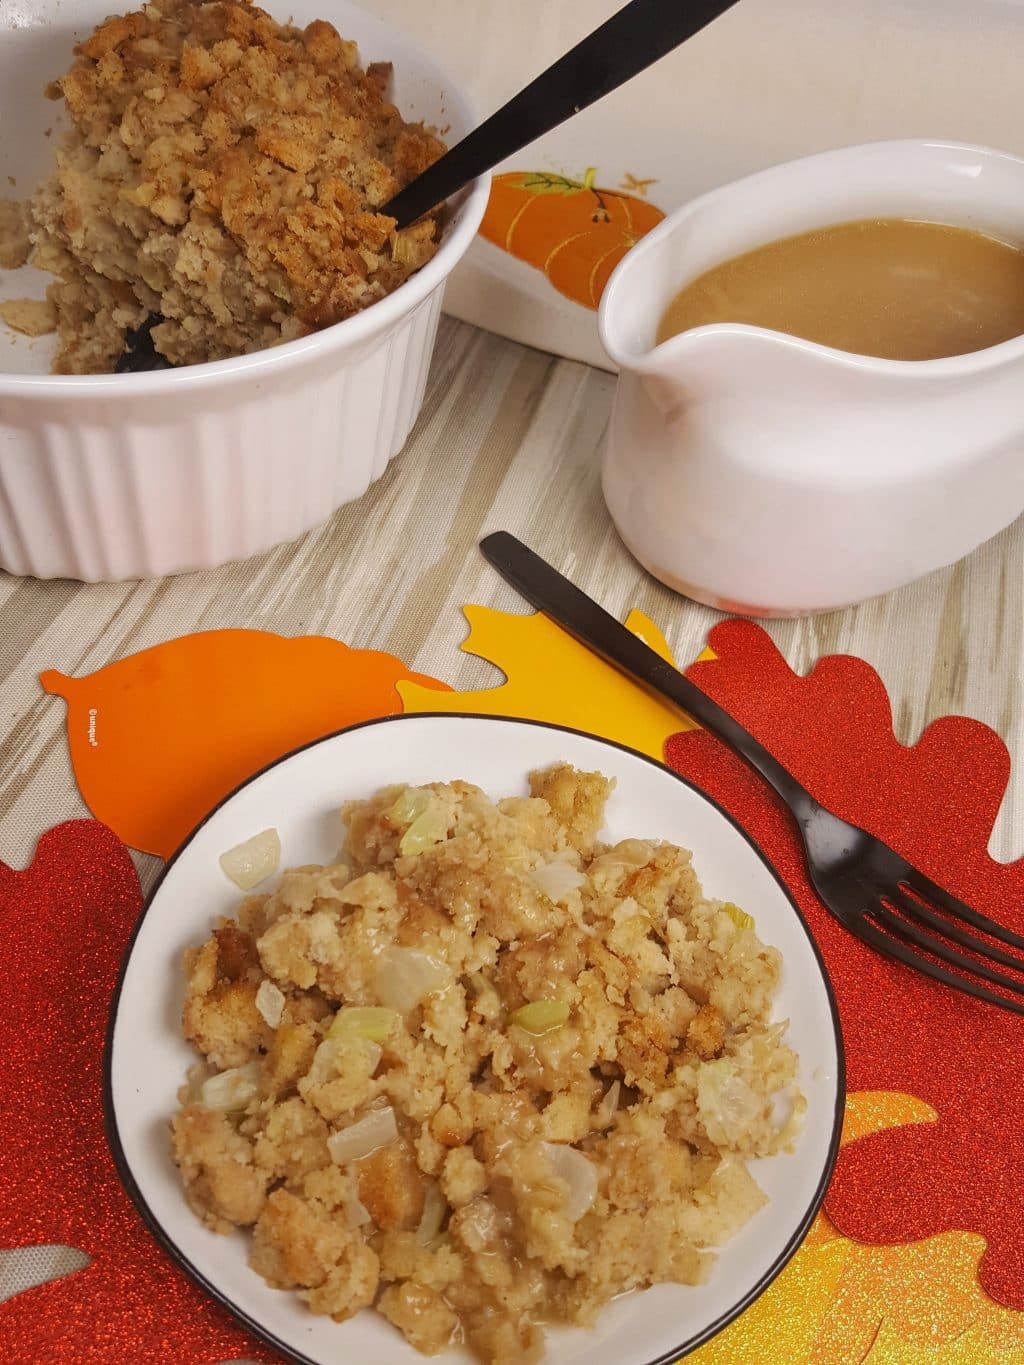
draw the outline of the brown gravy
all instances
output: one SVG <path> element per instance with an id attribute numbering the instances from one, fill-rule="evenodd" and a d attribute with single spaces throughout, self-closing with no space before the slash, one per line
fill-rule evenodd
<path id="1" fill-rule="evenodd" d="M 780 331 L 849 352 L 899 360 L 924 360 L 976 352 L 1024 333 L 1024 250 L 974 230 L 927 222 L 890 218 L 855 221 L 821 228 L 768 244 L 721 263 L 685 286 L 670 303 L 659 325 L 657 341 L 708 323 L 743 323 Z"/>

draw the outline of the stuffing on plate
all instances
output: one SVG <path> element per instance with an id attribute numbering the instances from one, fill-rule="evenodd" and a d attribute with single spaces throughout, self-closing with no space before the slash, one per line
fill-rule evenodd
<path id="1" fill-rule="evenodd" d="M 541 1359 L 544 1324 L 591 1324 L 613 1296 L 664 1281 L 697 1286 L 711 1270 L 714 1251 L 767 1202 L 746 1161 L 791 1148 L 805 1103 L 796 1086 L 797 1058 L 782 1040 L 787 1024 L 770 1020 L 781 957 L 758 939 L 753 919 L 735 905 L 704 898 L 686 849 L 637 837 L 609 846 L 598 841 L 611 781 L 560 765 L 530 775 L 531 796 L 495 801 L 465 782 L 390 787 L 343 809 L 348 844 L 343 863 L 286 870 L 272 894 L 250 896 L 187 958 L 183 1034 L 206 1059 L 191 1072 L 172 1123 L 173 1151 L 192 1209 L 216 1231 L 251 1228 L 250 1265 L 273 1287 L 297 1292 L 313 1312 L 343 1320 L 372 1305 L 425 1354 L 461 1341 L 489 1365 L 521 1365 Z"/>
<path id="2" fill-rule="evenodd" d="M 280 24 L 246 0 L 154 0 L 137 11 L 107 19 L 75 48 L 75 61 L 49 92 L 63 101 L 71 124 L 58 144 L 52 173 L 23 212 L 9 201 L 0 212 L 0 264 L 19 265 L 34 245 L 33 263 L 57 276 L 48 293 L 60 339 L 56 372 L 110 372 L 125 351 L 127 339 L 145 328 L 158 355 L 175 366 L 210 361 L 270 347 L 346 318 L 390 293 L 435 254 L 441 233 L 436 212 L 400 231 L 380 209 L 396 192 L 441 155 L 444 143 L 421 125 L 406 123 L 387 97 L 391 67 L 383 62 L 361 67 L 356 46 L 323 20 L 299 28 Z"/>

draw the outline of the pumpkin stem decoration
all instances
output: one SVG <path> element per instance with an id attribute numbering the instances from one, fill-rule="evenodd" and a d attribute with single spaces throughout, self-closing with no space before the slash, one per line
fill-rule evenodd
<path id="1" fill-rule="evenodd" d="M 602 196 L 602 190 L 594 188 L 597 172 L 595 167 L 588 167 L 580 187 L 593 193 L 598 207 L 592 216 L 592 222 L 611 222 L 611 217 Z"/>
<path id="2" fill-rule="evenodd" d="M 596 310 L 609 276 L 629 249 L 665 216 L 659 208 L 635 196 L 596 186 L 597 169 L 589 166 L 581 180 L 546 171 L 504 173 L 495 177 L 480 233 L 486 239 L 544 273 L 556 290 L 584 307 Z"/>

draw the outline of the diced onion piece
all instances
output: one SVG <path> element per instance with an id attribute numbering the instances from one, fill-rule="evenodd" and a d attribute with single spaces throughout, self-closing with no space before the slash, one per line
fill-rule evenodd
<path id="1" fill-rule="evenodd" d="M 258 1012 L 269 1027 L 276 1029 L 280 1023 L 285 1003 L 285 996 L 275 983 L 268 979 L 264 979 L 257 990 L 255 1003 Z"/>
<path id="2" fill-rule="evenodd" d="M 232 882 L 243 891 L 251 890 L 276 870 L 280 863 L 281 843 L 276 828 L 268 828 L 223 853 L 219 860 L 222 869 Z"/>
<path id="3" fill-rule="evenodd" d="M 400 1016 L 395 1010 L 372 1006 L 348 1006 L 339 1010 L 327 1031 L 327 1038 L 342 1038 L 347 1037 L 363 1039 L 375 1043 L 382 1043 L 392 1034 L 400 1022 Z"/>
<path id="4" fill-rule="evenodd" d="M 646 841 L 636 840 L 625 840 L 594 859 L 590 865 L 591 873 L 605 869 L 620 869 L 641 867 L 649 863 L 653 850 L 652 845 Z"/>
<path id="5" fill-rule="evenodd" d="M 564 862 L 555 861 L 541 866 L 531 873 L 532 880 L 541 892 L 555 903 L 564 902 L 572 892 L 586 884 L 586 877 L 575 868 Z"/>
<path id="6" fill-rule="evenodd" d="M 698 1114 L 710 1139 L 717 1144 L 733 1144 L 741 1140 L 762 1109 L 762 1100 L 738 1073 L 735 1063 L 730 1058 L 720 1058 L 700 1064 L 697 1079 L 697 1104 Z"/>
<path id="7" fill-rule="evenodd" d="M 752 916 L 733 903 L 723 903 L 721 909 L 735 925 L 740 930 L 753 929 L 755 922 Z"/>
<path id="8" fill-rule="evenodd" d="M 432 1242 L 440 1231 L 447 1208 L 447 1204 L 436 1182 L 430 1179 L 426 1185 L 422 1216 L 416 1232 L 416 1242 L 424 1246 Z"/>
<path id="9" fill-rule="evenodd" d="M 448 831 L 448 816 L 439 804 L 433 803 L 413 821 L 403 835 L 399 845 L 400 856 L 412 856 L 420 853 L 446 839 Z"/>
<path id="10" fill-rule="evenodd" d="M 585 1155 L 568 1145 L 543 1142 L 540 1146 L 555 1175 L 567 1183 L 569 1190 L 565 1205 L 562 1211 L 570 1222 L 575 1223 L 587 1213 L 594 1203 L 598 1188 L 598 1174 L 595 1166 Z"/>
<path id="11" fill-rule="evenodd" d="M 418 949 L 390 947 L 380 955 L 374 977 L 374 988 L 383 1005 L 404 1015 L 416 1007 L 427 995 L 446 989 L 454 979 L 451 969 L 442 961 Z"/>
<path id="12" fill-rule="evenodd" d="M 570 1008 L 567 1002 L 555 999 L 544 999 L 529 1003 L 513 1011 L 509 1017 L 511 1023 L 534 1035 L 541 1035 L 563 1026 L 569 1020 Z"/>
<path id="13" fill-rule="evenodd" d="M 365 1062 L 368 1074 L 372 1075 L 380 1060 L 383 1051 L 377 1043 L 350 1035 L 338 1037 L 328 1035 L 317 1047 L 307 1073 L 306 1079 L 310 1085 L 322 1085 L 334 1079 L 339 1073 L 346 1056 L 351 1055 L 352 1048 L 359 1049 L 365 1056 Z"/>
<path id="14" fill-rule="evenodd" d="M 431 793 L 423 789 L 414 787 L 406 787 L 399 796 L 388 811 L 388 818 L 399 825 L 409 825 L 421 814 L 426 810 L 430 802 Z"/>
<path id="15" fill-rule="evenodd" d="M 250 1062 L 238 1067 L 232 1068 L 210 1077 L 202 1084 L 199 1095 L 200 1103 L 208 1109 L 229 1113 L 242 1112 L 259 1093 L 260 1062 Z"/>
<path id="16" fill-rule="evenodd" d="M 371 1111 L 361 1119 L 327 1138 L 327 1145 L 333 1162 L 341 1164 L 360 1159 L 389 1144 L 397 1139 L 398 1133 L 394 1111 L 390 1105 Z"/>
<path id="17" fill-rule="evenodd" d="M 621 1091 L 621 1082 L 616 1080 L 609 1087 L 596 1109 L 594 1115 L 595 1124 L 599 1128 L 605 1128 L 611 1123 L 618 1109 L 619 1099 Z"/>
<path id="18" fill-rule="evenodd" d="M 361 1227 L 372 1221 L 372 1217 L 353 1189 L 344 1200 L 344 1207 L 347 1218 L 353 1227 Z"/>
<path id="19" fill-rule="evenodd" d="M 484 1196 L 479 1196 L 459 1211 L 458 1239 L 472 1252 L 487 1254 L 493 1251 L 501 1236 L 501 1230 L 498 1212 L 491 1200 Z"/>

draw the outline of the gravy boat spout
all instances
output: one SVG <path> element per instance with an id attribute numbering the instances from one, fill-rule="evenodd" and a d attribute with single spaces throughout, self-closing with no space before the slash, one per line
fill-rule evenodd
<path id="1" fill-rule="evenodd" d="M 766 329 L 724 323 L 701 327 L 656 344 L 657 324 L 677 290 L 713 265 L 766 243 L 824 225 L 870 218 L 910 218 L 965 226 L 1024 247 L 1024 160 L 991 149 L 926 141 L 899 141 L 842 149 L 788 163 L 703 195 L 664 221 L 625 257 L 605 289 L 599 320 L 602 341 L 620 372 L 604 458 L 603 489 L 611 515 L 627 547 L 653 575 L 687 596 L 722 609 L 756 616 L 795 615 L 841 607 L 895 588 L 967 554 L 1024 511 L 1024 336 L 966 355 L 926 361 L 895 361 L 848 353 Z"/>

